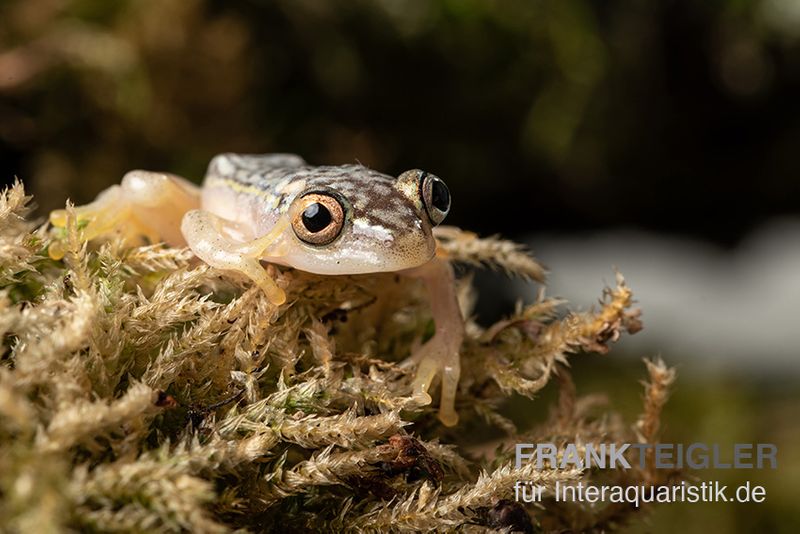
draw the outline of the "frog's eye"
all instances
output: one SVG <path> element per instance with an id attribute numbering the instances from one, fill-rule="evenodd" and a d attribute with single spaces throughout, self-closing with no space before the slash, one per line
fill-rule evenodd
<path id="1" fill-rule="evenodd" d="M 429 217 L 435 226 L 440 224 L 446 217 L 450 209 L 451 197 L 448 188 L 442 180 L 435 176 L 422 171 L 420 176 L 422 199 Z"/>
<path id="2" fill-rule="evenodd" d="M 345 212 L 339 200 L 330 195 L 322 193 L 309 193 L 299 198 L 292 220 L 293 229 L 298 238 L 308 244 L 322 246 L 333 242 L 340 234 L 344 224 Z"/>

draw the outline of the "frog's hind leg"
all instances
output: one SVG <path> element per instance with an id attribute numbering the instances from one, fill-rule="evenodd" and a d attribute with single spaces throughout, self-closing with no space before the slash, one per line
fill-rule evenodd
<path id="1" fill-rule="evenodd" d="M 239 272 L 254 281 L 264 292 L 273 304 L 280 305 L 286 301 L 286 294 L 269 275 L 261 264 L 260 259 L 269 248 L 277 243 L 288 223 L 282 220 L 265 236 L 246 243 L 236 238 L 244 233 L 236 224 L 204 210 L 197 209 L 187 212 L 183 218 L 181 229 L 189 246 L 196 255 L 206 263 L 216 268 Z"/>
<path id="2" fill-rule="evenodd" d="M 134 242 L 142 236 L 147 238 L 152 242 L 164 241 L 173 246 L 183 246 L 185 242 L 180 231 L 180 222 L 184 213 L 199 206 L 200 202 L 199 188 L 184 179 L 174 175 L 141 171 L 131 171 L 125 175 L 120 185 L 113 186 L 100 193 L 95 201 L 83 206 L 76 207 L 75 212 L 86 239 L 91 239 L 114 232 L 120 232 L 127 241 Z M 67 210 L 55 210 L 50 215 L 50 223 L 57 228 L 64 228 L 67 223 Z M 58 257 L 60 253 L 58 244 L 51 248 L 51 256 Z"/>
<path id="3" fill-rule="evenodd" d="M 74 207 L 74 211 L 79 225 L 83 227 L 83 236 L 89 240 L 112 231 L 126 218 L 128 210 L 123 200 L 122 188 L 118 185 L 114 185 L 100 193 L 94 201 L 86 205 Z M 57 228 L 64 228 L 67 224 L 68 215 L 65 209 L 51 211 L 49 218 L 51 224 Z M 51 256 L 59 256 L 54 246 L 51 250 Z"/>

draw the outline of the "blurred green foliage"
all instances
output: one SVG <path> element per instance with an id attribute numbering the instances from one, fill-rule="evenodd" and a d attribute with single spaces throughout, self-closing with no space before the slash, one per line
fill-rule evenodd
<path id="1" fill-rule="evenodd" d="M 800 57 L 800 16 L 793 0 L 718 1 L 454 0 L 425 1 L 207 0 L 5 0 L 0 6 L 0 158 L 5 182 L 18 173 L 30 186 L 44 208 L 60 206 L 67 195 L 82 203 L 133 167 L 170 170 L 199 180 L 210 157 L 220 151 L 297 152 L 313 163 L 361 162 L 394 174 L 418 165 L 435 171 L 450 183 L 456 200 L 451 221 L 480 231 L 519 234 L 536 229 L 567 229 L 630 223 L 731 241 L 764 216 L 796 209 L 800 191 L 794 154 L 800 128 L 800 115 L 794 108 Z M 709 203 L 722 204 L 732 216 L 723 220 L 708 211 Z"/>

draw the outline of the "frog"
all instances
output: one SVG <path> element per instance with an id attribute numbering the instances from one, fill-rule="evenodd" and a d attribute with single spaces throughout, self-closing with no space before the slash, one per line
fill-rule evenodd
<path id="1" fill-rule="evenodd" d="M 422 406 L 433 403 L 430 390 L 435 379 L 441 379 L 438 419 L 448 427 L 458 424 L 455 402 L 460 374 L 460 350 L 464 336 L 464 321 L 458 304 L 454 271 L 444 254 L 438 254 L 433 228 L 441 224 L 451 209 L 451 195 L 444 181 L 432 173 L 413 168 L 394 178 L 360 164 L 313 166 L 295 154 L 245 154 L 223 153 L 212 158 L 200 187 L 179 175 L 141 170 L 128 171 L 119 183 L 101 192 L 92 203 L 74 208 L 86 240 L 117 232 L 125 239 L 138 237 L 176 247 L 187 246 L 200 260 L 217 269 L 241 273 L 259 287 L 274 306 L 284 305 L 287 296 L 263 265 L 271 263 L 311 273 L 332 276 L 377 273 L 394 273 L 422 280 L 427 294 L 435 329 L 431 338 L 414 350 L 406 363 L 417 368 L 411 387 L 411 400 Z M 50 214 L 50 223 L 58 229 L 67 226 L 68 210 L 56 210 Z M 64 254 L 56 242 L 49 251 L 55 259 Z"/>

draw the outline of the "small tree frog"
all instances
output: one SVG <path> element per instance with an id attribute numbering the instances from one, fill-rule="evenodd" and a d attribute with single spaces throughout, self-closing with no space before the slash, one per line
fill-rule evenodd
<path id="1" fill-rule="evenodd" d="M 80 220 L 85 223 L 84 234 L 89 239 L 115 230 L 130 237 L 144 235 L 153 242 L 162 241 L 174 246 L 187 246 L 202 260 L 213 267 L 241 272 L 255 282 L 276 306 L 285 302 L 286 295 L 262 266 L 263 261 L 324 275 L 394 272 L 422 279 L 427 289 L 436 330 L 434 335 L 410 357 L 418 365 L 412 391 L 421 404 L 432 402 L 428 392 L 435 377 L 441 375 L 442 385 L 439 418 L 446 425 L 455 425 L 458 419 L 454 404 L 460 372 L 459 351 L 464 334 L 464 325 L 456 297 L 453 270 L 447 261 L 437 257 L 432 228 L 442 222 L 450 208 L 451 198 L 446 184 L 434 175 L 417 169 L 404 172 L 396 179 L 360 165 L 311 166 L 295 154 L 256 155 L 221 154 L 212 160 L 201 188 L 178 176 L 137 170 L 127 173 L 120 184 L 103 191 L 94 202 L 75 209 Z M 66 210 L 56 210 L 49 217 L 55 227 L 66 226 Z M 58 256 L 58 248 L 54 246 L 50 254 Z"/>

